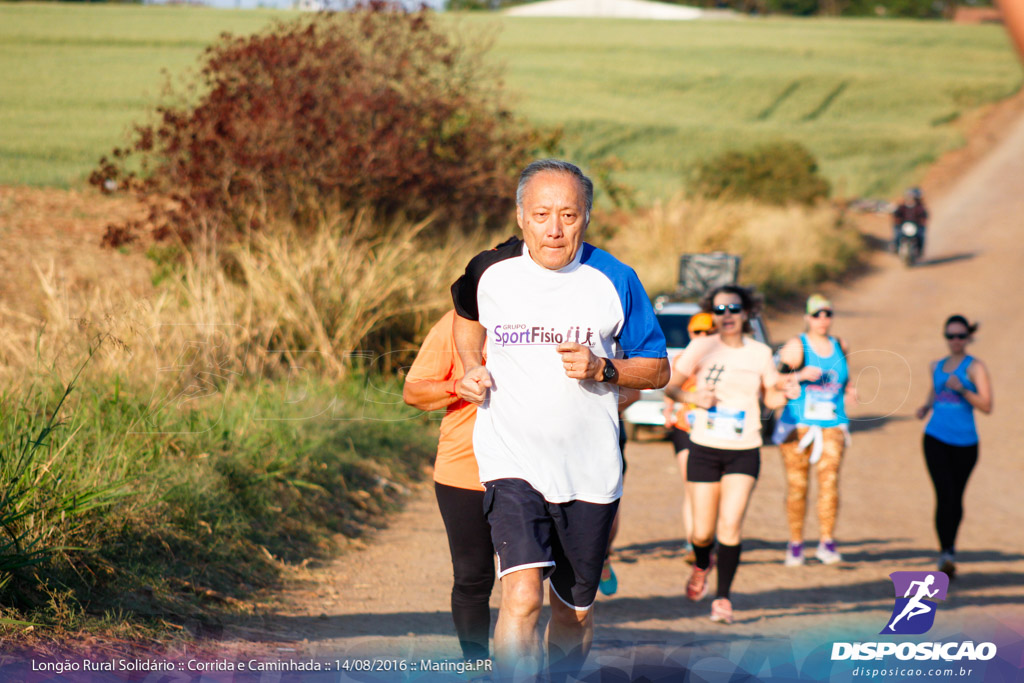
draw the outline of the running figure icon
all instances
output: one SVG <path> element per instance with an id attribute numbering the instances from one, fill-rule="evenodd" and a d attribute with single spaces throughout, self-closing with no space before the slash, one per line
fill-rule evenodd
<path id="1" fill-rule="evenodd" d="M 880 634 L 920 635 L 930 630 L 934 624 L 939 602 L 945 600 L 949 586 L 949 578 L 946 574 L 936 571 L 897 571 L 890 574 L 893 585 L 895 600 L 892 611 Z"/>
<path id="2" fill-rule="evenodd" d="M 928 613 L 933 611 L 934 607 L 921 601 L 926 597 L 931 598 L 936 596 L 939 592 L 939 588 L 929 592 L 929 587 L 934 583 L 935 579 L 934 574 L 928 574 L 923 581 L 912 581 L 903 597 L 906 598 L 910 597 L 910 593 L 917 587 L 917 591 L 915 595 L 911 597 L 902 611 L 888 626 L 889 630 L 895 632 L 895 625 L 901 619 L 906 617 L 908 621 L 912 618 L 919 615 Z"/>

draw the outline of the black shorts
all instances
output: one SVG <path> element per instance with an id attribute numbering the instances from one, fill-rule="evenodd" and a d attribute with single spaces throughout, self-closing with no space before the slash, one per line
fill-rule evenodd
<path id="1" fill-rule="evenodd" d="M 673 427 L 670 432 L 670 438 L 673 444 L 676 455 L 677 454 L 684 450 L 691 449 L 691 444 L 689 432 L 682 430 L 677 427 Z"/>
<path id="2" fill-rule="evenodd" d="M 759 448 L 736 450 L 722 449 L 704 446 L 691 441 L 689 457 L 687 463 L 687 481 L 692 482 L 719 482 L 724 475 L 733 474 L 745 474 L 755 478 L 759 477 L 760 461 Z"/>
<path id="3" fill-rule="evenodd" d="M 618 501 L 608 504 L 573 501 L 566 503 L 550 503 L 526 481 L 521 479 L 499 479 L 485 483 L 484 510 L 491 527 L 492 542 L 498 558 L 499 578 L 511 572 L 532 568 L 541 568 L 543 578 L 549 578 L 554 592 L 565 604 L 579 610 L 589 609 L 595 599 Z"/>

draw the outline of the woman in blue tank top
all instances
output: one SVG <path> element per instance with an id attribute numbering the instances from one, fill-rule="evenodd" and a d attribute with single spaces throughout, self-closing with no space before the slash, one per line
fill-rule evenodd
<path id="1" fill-rule="evenodd" d="M 823 295 L 815 294 L 808 299 L 806 309 L 807 332 L 788 341 L 780 351 L 780 360 L 790 382 L 799 382 L 799 397 L 789 401 L 780 417 L 775 437 L 783 457 L 787 480 L 786 511 L 790 534 L 784 564 L 789 567 L 804 565 L 803 535 L 810 465 L 816 464 L 819 483 L 818 513 L 820 537 L 815 555 L 823 564 L 833 564 L 842 560 L 833 535 L 838 511 L 838 475 L 841 462 L 849 437 L 845 400 L 856 401 L 856 395 L 849 383 L 848 348 L 837 338 L 830 335 L 833 311 L 831 303 Z"/>
<path id="2" fill-rule="evenodd" d="M 940 545 L 938 568 L 952 578 L 955 574 L 955 544 L 957 532 L 963 515 L 962 498 L 969 477 L 978 459 L 978 438 L 974 417 L 974 408 L 988 414 L 992 410 L 993 396 L 987 367 L 979 359 L 966 354 L 966 348 L 977 328 L 977 324 L 971 325 L 962 315 L 953 315 L 945 322 L 944 333 L 951 354 L 931 365 L 931 382 L 927 402 L 917 410 L 917 418 L 924 419 L 930 411 L 931 417 L 925 429 L 923 447 L 927 465 L 936 493 L 935 523 Z"/>

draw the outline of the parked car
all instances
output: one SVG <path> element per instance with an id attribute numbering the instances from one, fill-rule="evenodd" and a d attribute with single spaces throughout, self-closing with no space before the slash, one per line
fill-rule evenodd
<path id="1" fill-rule="evenodd" d="M 690 318 L 701 310 L 699 304 L 694 301 L 673 301 L 669 296 L 660 296 L 654 302 L 655 314 L 665 336 L 669 361 L 673 362 L 676 356 L 683 351 L 690 341 L 688 326 Z M 627 438 L 635 440 L 639 429 L 646 429 L 657 431 L 662 437 L 667 436 L 668 431 L 665 427 L 664 406 L 664 391 L 660 390 L 642 390 L 640 399 L 627 408 L 623 415 Z M 752 337 L 772 347 L 764 320 L 759 315 L 750 320 L 753 331 Z M 762 406 L 763 433 L 767 442 L 774 428 L 774 412 Z"/>

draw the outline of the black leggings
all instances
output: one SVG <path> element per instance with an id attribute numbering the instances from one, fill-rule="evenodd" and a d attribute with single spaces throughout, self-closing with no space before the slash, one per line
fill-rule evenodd
<path id="1" fill-rule="evenodd" d="M 451 596 L 451 607 L 453 619 L 464 657 L 471 660 L 487 658 L 490 621 L 489 599 L 495 580 L 494 554 L 489 525 L 483 512 L 484 492 L 448 486 L 435 482 L 435 493 L 447 533 L 452 561 L 454 581 Z"/>
<path id="2" fill-rule="evenodd" d="M 936 493 L 935 523 L 941 550 L 952 551 L 955 547 L 956 535 L 963 516 L 962 498 L 969 477 L 978 459 L 978 443 L 971 446 L 953 446 L 926 434 L 924 438 L 923 447 L 927 465 Z"/>

